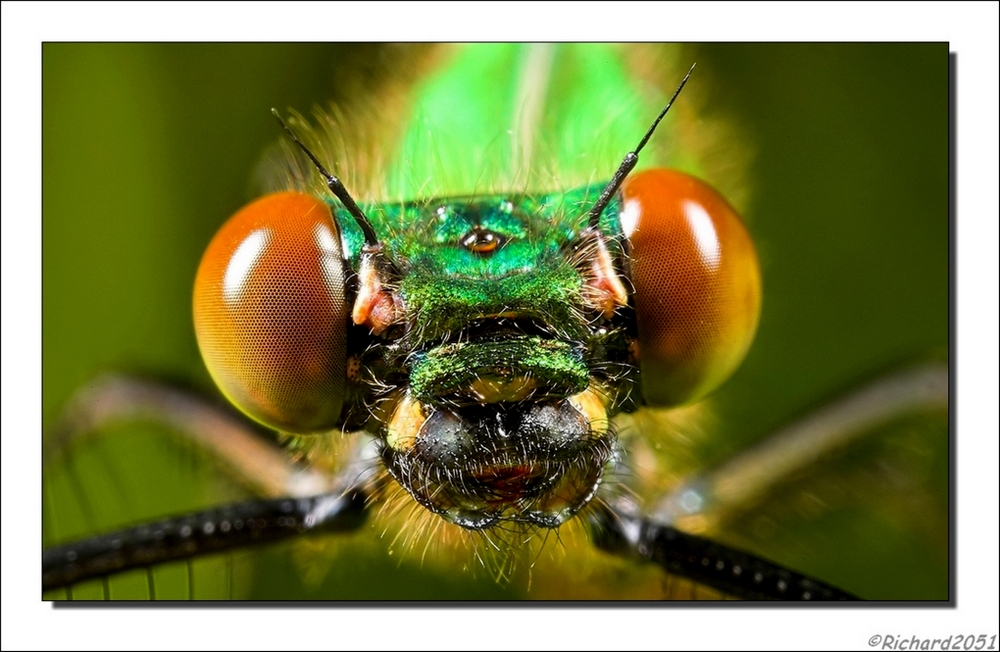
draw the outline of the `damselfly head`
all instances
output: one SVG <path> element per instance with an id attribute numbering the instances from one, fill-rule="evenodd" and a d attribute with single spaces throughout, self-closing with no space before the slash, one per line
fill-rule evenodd
<path id="1" fill-rule="evenodd" d="M 507 522 L 554 528 L 576 515 L 593 499 L 619 456 L 613 417 L 643 405 L 668 406 L 695 401 L 723 381 L 743 357 L 754 332 L 759 311 L 760 280 L 752 244 L 736 213 L 713 190 L 684 174 L 655 169 L 629 176 L 641 151 L 691 75 L 692 66 L 671 99 L 608 182 L 563 192 L 464 196 L 361 206 L 279 117 L 280 124 L 311 161 L 332 195 L 326 202 L 295 193 L 267 197 L 234 217 L 208 249 L 196 287 L 196 323 L 207 364 L 228 395 L 253 417 L 281 430 L 304 433 L 333 428 L 362 428 L 376 437 L 386 470 L 419 504 L 464 529 L 483 530 Z"/>

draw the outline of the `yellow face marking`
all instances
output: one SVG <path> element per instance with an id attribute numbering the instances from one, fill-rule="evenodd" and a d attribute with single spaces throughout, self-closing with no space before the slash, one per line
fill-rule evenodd
<path id="1" fill-rule="evenodd" d="M 403 452 L 412 448 L 423 425 L 427 418 L 421 403 L 407 394 L 398 404 L 387 426 L 386 442 L 394 451 Z"/>
<path id="2" fill-rule="evenodd" d="M 604 397 L 591 386 L 582 392 L 572 396 L 567 399 L 588 421 L 593 432 L 597 435 L 603 435 L 608 431 L 609 421 Z"/>
<path id="3" fill-rule="evenodd" d="M 477 379 L 469 386 L 469 390 L 484 403 L 513 402 L 527 399 L 537 388 L 539 384 L 536 379 L 525 376 L 521 376 L 511 379 L 500 379 L 493 377 L 481 377 Z"/>

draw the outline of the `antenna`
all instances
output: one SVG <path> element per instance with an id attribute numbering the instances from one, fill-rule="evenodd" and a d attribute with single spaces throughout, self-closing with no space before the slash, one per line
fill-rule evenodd
<path id="1" fill-rule="evenodd" d="M 340 180 L 336 177 L 330 174 L 283 120 L 275 108 L 270 110 L 281 126 L 309 158 L 319 172 L 323 176 L 330 191 L 338 198 L 348 211 L 352 215 L 364 234 L 365 242 L 368 247 L 377 247 L 379 243 L 377 236 L 371 223 L 348 192 Z"/>
<path id="2" fill-rule="evenodd" d="M 588 227 L 596 230 L 599 226 L 600 216 L 626 177 L 638 163 L 638 154 L 646 144 L 663 118 L 667 113 L 692 74 L 696 64 L 693 64 L 667 104 L 649 128 L 635 149 L 626 155 L 611 180 L 602 192 L 596 203 L 589 213 Z"/>

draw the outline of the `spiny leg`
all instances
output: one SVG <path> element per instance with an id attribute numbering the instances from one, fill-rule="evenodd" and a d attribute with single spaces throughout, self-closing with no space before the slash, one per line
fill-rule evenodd
<path id="1" fill-rule="evenodd" d="M 332 488 L 328 476 L 298 466 L 278 447 L 264 440 L 248 423 L 197 395 L 159 382 L 121 375 L 107 375 L 90 382 L 74 395 L 44 441 L 44 460 L 49 462 L 66 453 L 72 444 L 111 424 L 132 421 L 149 421 L 166 426 L 184 440 L 204 450 L 257 493 L 264 496 L 303 496 L 316 494 Z"/>
<path id="2" fill-rule="evenodd" d="M 329 474 L 300 468 L 275 444 L 268 442 L 248 423 L 197 395 L 156 382 L 124 376 L 106 376 L 89 383 L 75 395 L 45 439 L 46 523 L 46 544 L 59 543 L 71 538 L 116 528 L 161 514 L 180 513 L 205 504 L 201 492 L 222 490 L 222 502 L 246 494 L 296 497 L 344 488 L 344 481 L 335 485 Z M 231 554 L 218 562 L 209 559 L 144 571 L 117 576 L 109 584 L 106 577 L 99 583 L 76 584 L 63 598 L 139 597 L 161 594 L 194 596 L 194 576 L 198 576 L 201 596 L 216 596 L 220 587 L 216 578 L 220 563 L 233 561 Z M 157 582 L 173 582 L 174 590 L 146 592 L 155 573 Z M 166 467 L 150 475 L 147 460 Z M 178 470 L 169 467 L 171 458 L 184 462 Z M 175 489 L 183 489 L 187 498 L 173 499 Z M 240 566 L 248 564 L 247 555 L 239 555 Z M 124 512 L 118 510 L 137 504 L 144 506 Z M 360 479 L 359 470 L 353 469 L 353 479 Z"/>
<path id="3" fill-rule="evenodd" d="M 909 368 L 883 376 L 797 421 L 718 467 L 688 480 L 657 503 L 650 516 L 668 524 L 698 519 L 703 529 L 724 518 L 726 514 L 749 511 L 788 478 L 824 458 L 877 434 L 880 426 L 907 415 L 947 409 L 949 385 L 948 368 L 942 364 L 930 364 Z"/>
<path id="4" fill-rule="evenodd" d="M 881 427 L 897 419 L 948 409 L 949 373 L 944 364 L 927 364 L 888 374 L 795 423 L 724 464 L 687 481 L 657 502 L 649 515 L 641 515 L 634 501 L 624 496 L 610 498 L 588 515 L 595 545 L 615 554 L 635 557 L 656 563 L 669 573 L 702 582 L 726 594 L 750 599 L 798 599 L 821 600 L 853 599 L 853 595 L 762 559 L 683 530 L 710 531 L 724 520 L 752 510 L 773 493 L 777 493 L 784 482 L 822 460 L 879 434 Z"/>
<path id="5" fill-rule="evenodd" d="M 63 587 L 85 580 L 138 568 L 149 568 L 157 564 L 286 539 L 309 533 L 345 532 L 355 529 L 364 521 L 367 494 L 360 490 L 338 491 L 312 497 L 246 501 L 183 516 L 170 518 L 51 548 L 43 551 L 43 591 Z M 156 599 L 150 578 L 150 599 Z"/>

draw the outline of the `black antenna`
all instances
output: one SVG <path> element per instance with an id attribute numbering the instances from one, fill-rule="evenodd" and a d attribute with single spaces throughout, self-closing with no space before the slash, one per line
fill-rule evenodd
<path id="1" fill-rule="evenodd" d="M 598 229 L 600 216 L 621 184 L 638 162 L 638 154 L 647 143 L 660 122 L 669 110 L 688 80 L 694 69 L 696 64 L 693 64 L 674 93 L 670 100 L 652 124 L 635 149 L 627 154 L 611 180 L 602 192 L 595 205 L 589 213 L 589 228 Z"/>
<path id="2" fill-rule="evenodd" d="M 270 110 L 281 126 L 309 158 L 320 173 L 324 178 L 329 189 L 342 203 L 348 211 L 352 215 L 363 232 L 366 245 L 370 247 L 375 247 L 379 244 L 377 236 L 371 223 L 348 192 L 340 180 L 328 172 L 312 153 L 298 138 L 295 134 L 282 119 L 276 109 Z"/>

